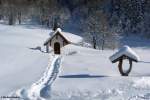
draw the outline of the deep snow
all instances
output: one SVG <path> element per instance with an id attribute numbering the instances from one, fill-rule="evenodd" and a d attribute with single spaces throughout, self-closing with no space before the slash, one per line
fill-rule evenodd
<path id="1" fill-rule="evenodd" d="M 142 61 L 141 62 L 137 63 L 133 63 L 133 68 L 131 73 L 129 77 L 121 77 L 118 70 L 117 65 L 118 64 L 112 64 L 109 60 L 109 56 L 113 54 L 117 50 L 113 51 L 109 50 L 101 51 L 85 48 L 71 45 L 67 45 L 64 49 L 66 56 L 64 56 L 64 61 L 62 65 L 61 72 L 59 76 L 60 77 L 56 79 L 55 84 L 53 84 L 52 91 L 53 97 L 52 95 L 52 100 L 129 100 L 136 100 L 144 98 L 144 100 L 148 100 L 150 99 L 149 90 L 150 92 L 149 81 L 150 80 L 149 73 L 150 73 L 149 68 L 149 64 L 148 59 L 150 55 L 148 55 L 149 49 L 144 49 L 146 50 L 133 48 L 136 52 L 140 55 Z M 71 51 L 75 51 L 77 52 L 72 55 L 66 55 Z M 144 77 L 144 81 L 140 82 L 141 80 L 142 77 Z M 147 94 L 147 97 L 142 97 Z"/>
<path id="2" fill-rule="evenodd" d="M 49 31 L 50 30 L 34 28 L 34 29 L 28 27 L 22 26 L 14 26 L 0 25 L 0 69 L 0 94 L 1 96 L 6 95 L 10 92 L 17 89 L 22 87 L 23 86 L 31 86 L 29 85 L 33 83 L 33 81 L 37 80 L 37 78 L 41 77 L 42 74 L 44 70 L 47 66 L 48 59 L 48 55 L 45 53 L 43 53 L 37 49 L 36 48 L 40 46 L 42 46 L 44 39 L 46 39 L 48 35 Z"/>
<path id="3" fill-rule="evenodd" d="M 150 59 L 149 51 L 150 53 L 150 48 L 139 48 L 141 47 L 135 48 L 131 48 L 140 56 L 141 60 L 139 63 L 133 63 L 133 68 L 129 77 L 121 77 L 118 70 L 117 65 L 110 62 L 109 57 L 118 50 L 103 50 L 105 51 L 98 50 L 77 46 L 71 45 L 62 48 L 63 54 L 63 61 L 58 76 L 52 85 L 50 93 L 50 99 L 53 100 L 150 100 L 150 86 L 149 82 L 150 78 L 150 62 L 149 57 Z M 38 28 L 31 28 L 23 26 L 14 26 L 0 25 L 0 65 L 1 69 L 0 72 L 0 96 L 7 96 L 12 92 L 22 88 L 30 88 L 35 82 L 41 78 L 48 65 L 48 59 L 49 55 L 44 52 L 43 43 L 48 37 L 50 30 Z"/>

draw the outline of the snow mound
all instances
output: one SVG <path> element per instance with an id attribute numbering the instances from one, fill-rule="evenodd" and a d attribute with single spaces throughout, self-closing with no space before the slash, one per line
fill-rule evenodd
<path id="1" fill-rule="evenodd" d="M 55 31 L 62 32 L 61 28 L 57 28 L 57 30 Z"/>
<path id="2" fill-rule="evenodd" d="M 150 88 L 150 79 L 148 77 L 148 79 L 143 77 L 143 78 L 140 79 L 135 81 L 133 85 L 133 87 L 138 88 L 142 88 L 147 89 L 145 88 Z"/>
<path id="3" fill-rule="evenodd" d="M 110 57 L 110 60 L 113 62 L 117 59 L 124 55 L 130 57 L 132 59 L 133 59 L 138 62 L 140 59 L 138 55 L 128 46 L 125 46 L 120 49 L 120 50 Z"/>

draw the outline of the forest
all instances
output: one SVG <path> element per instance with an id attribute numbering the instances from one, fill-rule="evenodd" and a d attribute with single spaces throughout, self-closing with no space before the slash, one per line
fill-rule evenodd
<path id="1" fill-rule="evenodd" d="M 81 35 L 88 41 L 92 44 L 93 48 L 98 49 L 104 49 L 104 46 L 110 48 L 116 48 L 119 44 L 119 40 L 120 36 L 124 36 L 125 35 L 127 36 L 132 34 L 135 35 L 139 35 L 143 37 L 150 38 L 150 1 L 148 0 L 0 0 L 0 20 L 3 20 L 6 24 L 11 25 L 28 23 L 32 24 L 41 25 L 45 27 L 52 28 L 56 27 L 54 26 L 60 27 L 64 29 L 74 29 L 80 31 Z"/>

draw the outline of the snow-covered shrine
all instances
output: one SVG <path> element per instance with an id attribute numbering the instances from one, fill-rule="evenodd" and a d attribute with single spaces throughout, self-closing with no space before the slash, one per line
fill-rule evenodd
<path id="1" fill-rule="evenodd" d="M 83 40 L 82 37 L 78 36 L 68 32 L 64 32 L 59 28 L 56 29 L 56 30 L 52 32 L 50 37 L 44 42 L 44 46 L 46 46 L 46 51 L 49 52 L 49 47 L 52 47 L 54 51 L 54 54 L 61 54 L 61 48 L 65 46 L 65 45 L 72 44 L 78 45 L 82 43 Z"/>
<path id="2" fill-rule="evenodd" d="M 132 62 L 135 61 L 133 62 L 138 62 L 140 59 L 138 55 L 128 46 L 125 46 L 120 49 L 120 50 L 110 57 L 111 62 L 114 63 L 118 62 L 119 61 L 118 67 L 119 69 L 120 74 L 123 76 L 129 76 L 127 75 L 131 72 L 132 66 Z M 129 61 L 130 66 L 128 70 L 125 72 L 124 72 L 122 67 L 123 61 L 124 60 L 126 59 L 130 60 Z"/>

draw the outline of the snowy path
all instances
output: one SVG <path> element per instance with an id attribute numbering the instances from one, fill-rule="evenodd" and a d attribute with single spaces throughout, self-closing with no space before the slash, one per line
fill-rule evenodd
<path id="1" fill-rule="evenodd" d="M 49 98 L 50 96 L 51 86 L 52 84 L 55 80 L 56 79 L 59 72 L 59 69 L 61 65 L 61 61 L 62 57 L 58 55 L 51 55 L 50 53 L 50 60 L 48 66 L 40 80 L 39 79 L 36 83 L 32 83 L 34 84 L 28 89 L 20 89 L 17 91 L 12 93 L 11 95 L 14 96 L 14 95 L 24 99 L 27 100 L 25 99 L 29 100 L 27 99 L 32 100 L 46 100 L 43 98 Z"/>

